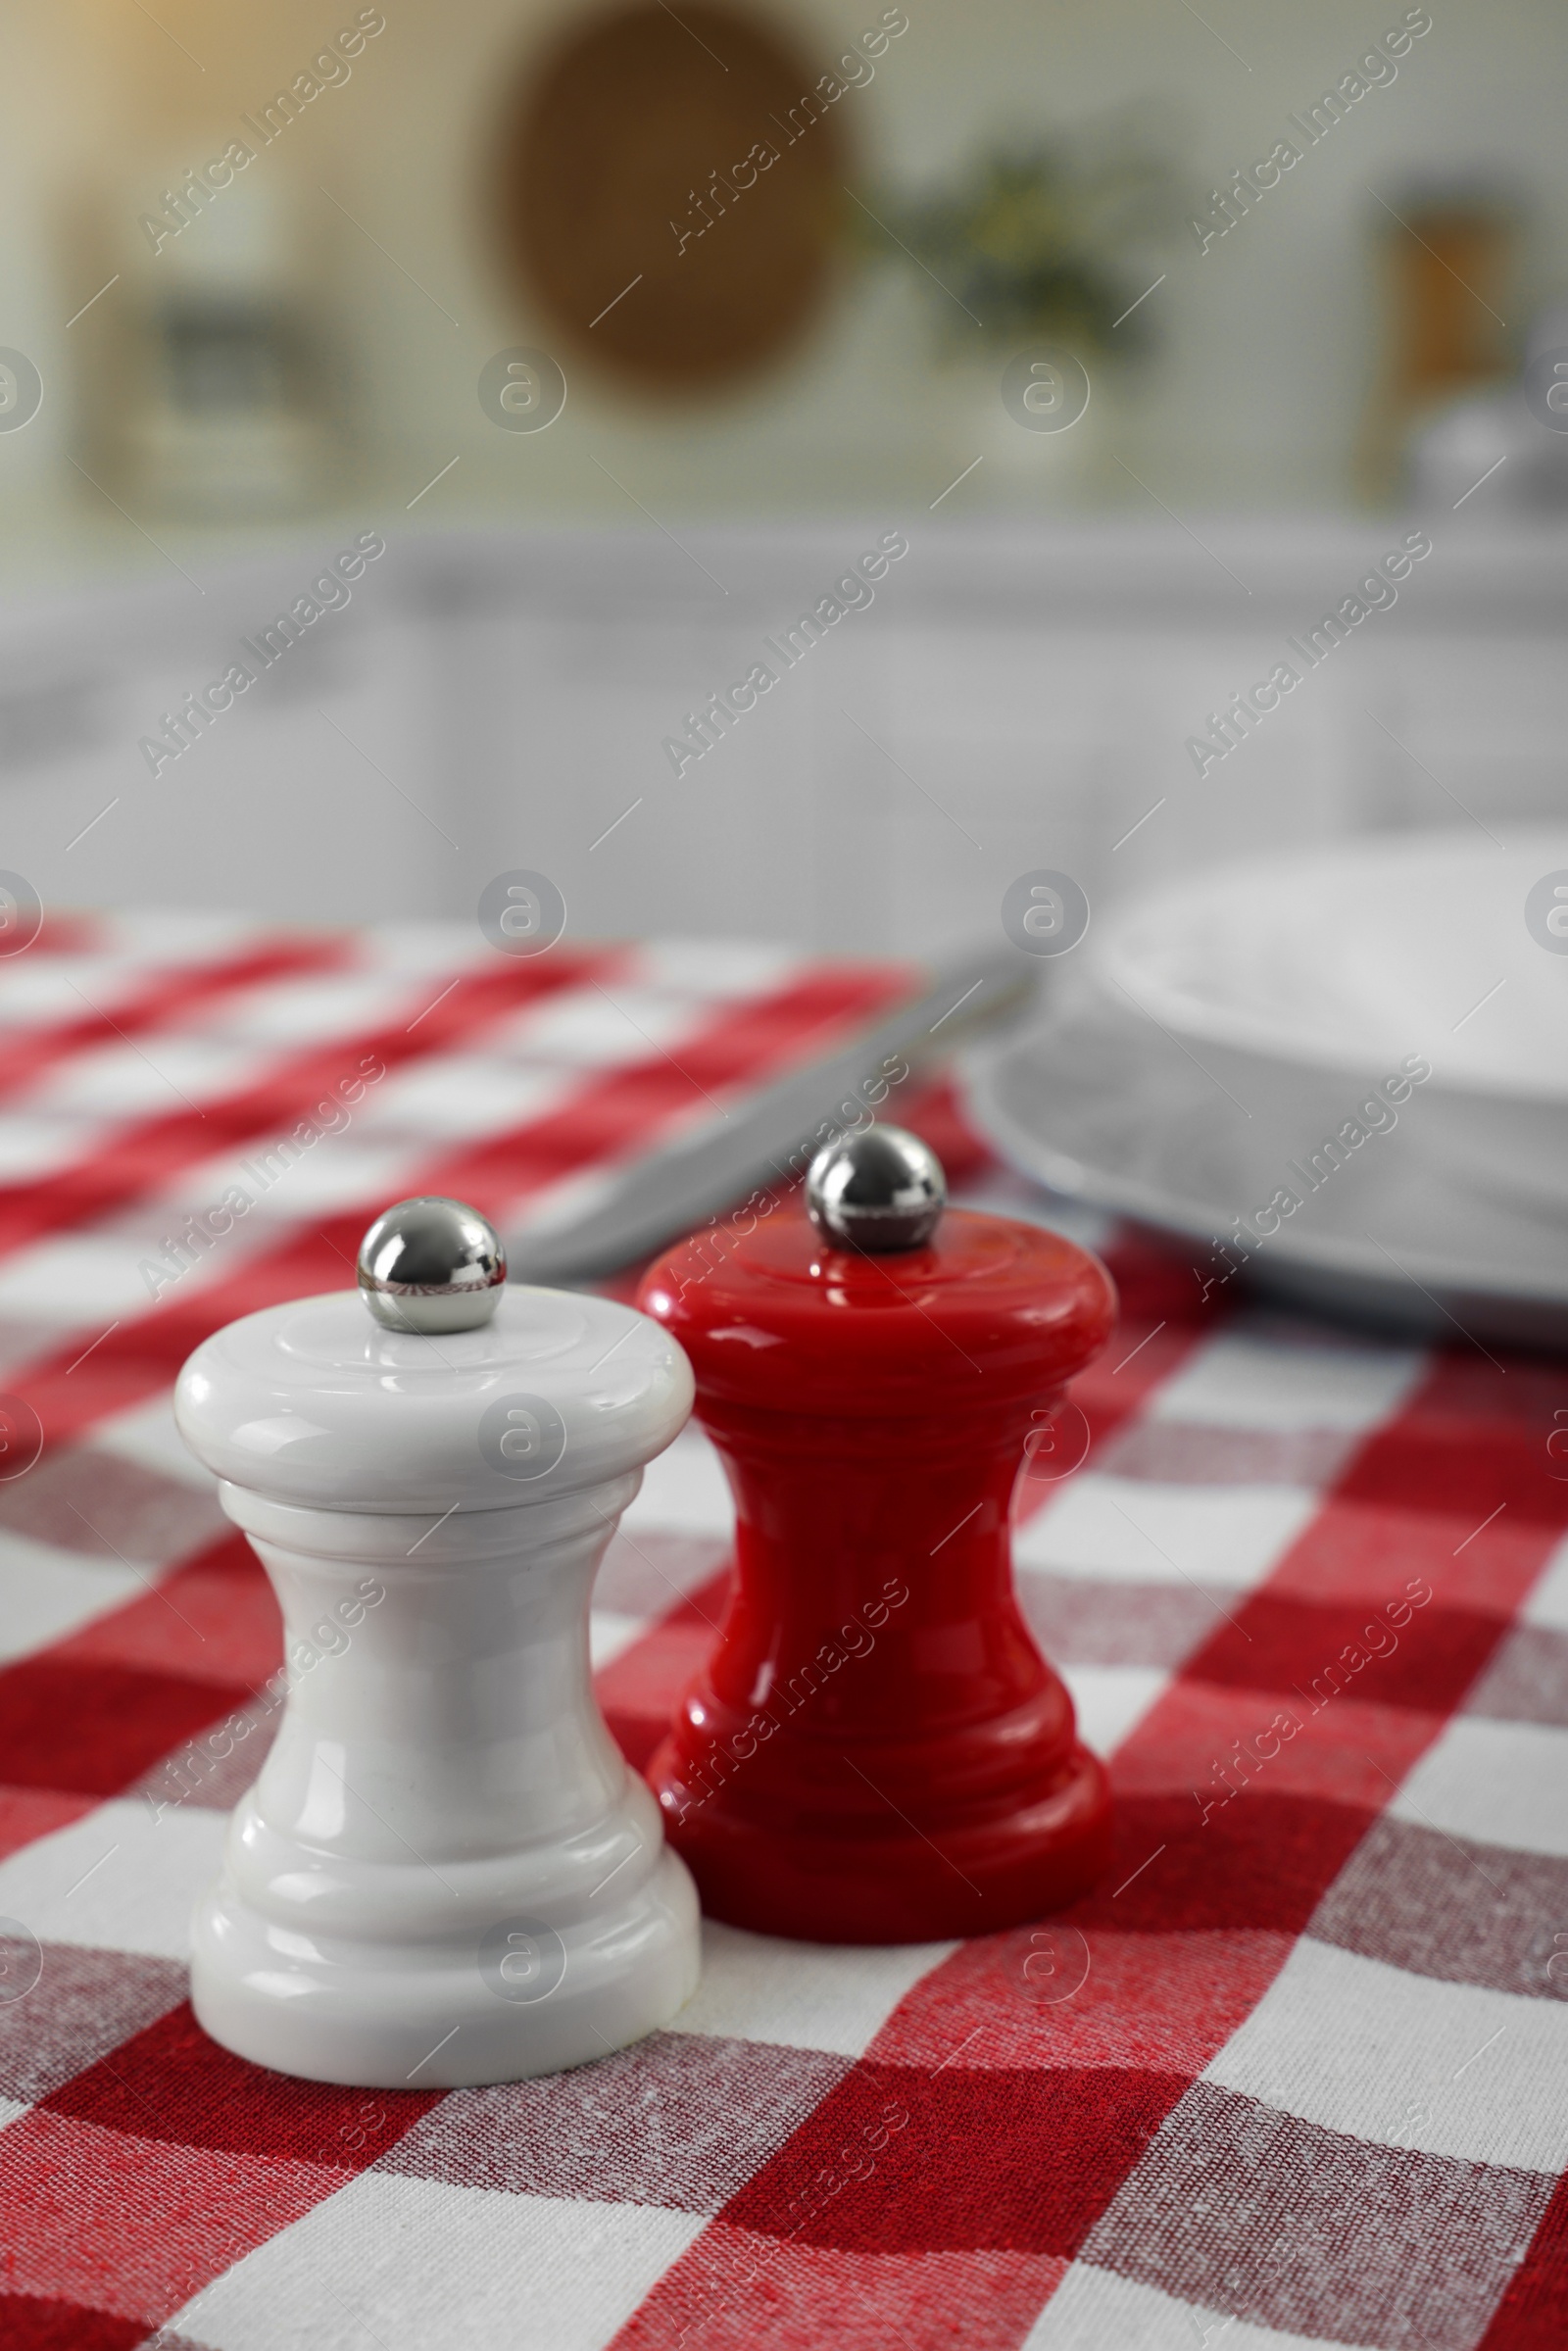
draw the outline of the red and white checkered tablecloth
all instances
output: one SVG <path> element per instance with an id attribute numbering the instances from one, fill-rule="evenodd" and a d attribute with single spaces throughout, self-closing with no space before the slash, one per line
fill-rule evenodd
<path id="1" fill-rule="evenodd" d="M 347 1281 L 362 1226 L 390 1198 L 423 1189 L 470 1196 L 510 1231 L 593 1190 L 607 1168 L 826 1043 L 902 992 L 905 975 L 754 949 L 664 945 L 507 961 L 454 928 L 303 937 L 215 920 L 58 923 L 0 970 L 0 1370 L 16 1465 L 32 1411 L 48 1436 L 42 1458 L 0 1490 L 0 2342 L 9 2351 L 124 2351 L 147 2342 L 222 2351 L 678 2351 L 817 2350 L 1242 2351 L 1304 2342 L 1532 2351 L 1568 2344 L 1568 1491 L 1546 1446 L 1568 1381 L 1548 1364 L 1341 1338 L 1251 1309 L 1200 1313 L 1190 1269 L 1124 1233 L 1103 1237 L 1125 1304 L 1117 1342 L 1074 1391 L 1095 1439 L 1081 1470 L 1026 1489 L 1017 1542 L 1023 1602 L 1111 1767 L 1120 1808 L 1116 1866 L 1066 1923 L 956 1945 L 833 1950 L 708 1928 L 702 1987 L 667 2033 L 554 2080 L 452 2093 L 370 2093 L 300 2083 L 246 2066 L 204 2038 L 184 2003 L 187 1917 L 267 1735 L 255 1694 L 279 1663 L 276 1614 L 260 1569 L 172 1431 L 172 1378 L 195 1341 L 238 1312 Z M 627 1754 L 641 1763 L 710 1632 L 723 1588 L 729 1505 L 712 1454 L 691 1432 L 652 1468 L 599 1579 L 593 1629 L 601 1702 Z M 238 1183 L 255 1203 L 209 1247 L 188 1233 Z M 980 1189 L 1021 1207 L 1023 1189 L 994 1175 Z M 248 1741 L 213 1729 L 252 1708 Z"/>

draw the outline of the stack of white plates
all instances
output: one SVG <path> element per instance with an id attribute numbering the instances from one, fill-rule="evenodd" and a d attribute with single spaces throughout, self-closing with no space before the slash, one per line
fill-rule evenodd
<path id="1" fill-rule="evenodd" d="M 1057 1191 L 1181 1235 L 1192 1247 L 1195 1294 L 1250 1280 L 1314 1304 L 1417 1329 L 1546 1345 L 1568 1344 L 1568 831 L 1512 832 L 1499 843 L 1477 826 L 1463 833 L 1384 836 L 1194 875 L 1122 908 L 1092 931 L 1050 992 L 1045 1024 L 971 1062 L 968 1091 L 975 1119 L 1013 1162 Z"/>

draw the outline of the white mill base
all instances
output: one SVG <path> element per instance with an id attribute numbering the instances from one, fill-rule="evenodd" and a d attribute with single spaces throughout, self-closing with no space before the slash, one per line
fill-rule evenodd
<path id="1" fill-rule="evenodd" d="M 588 1589 L 611 1530 L 641 1480 L 635 1470 L 573 1495 L 436 1519 L 298 1507 L 224 1483 L 223 1506 L 250 1534 L 284 1607 L 290 1692 L 276 1742 L 231 1823 L 221 1877 L 196 1908 L 192 1975 L 194 2013 L 216 2040 L 255 2063 L 306 2079 L 381 2088 L 448 2087 L 517 2080 L 598 2059 L 670 2020 L 697 1986 L 698 1898 L 684 1864 L 664 1847 L 657 1803 L 612 1743 L 592 1696 L 586 1637 Z"/>
<path id="2" fill-rule="evenodd" d="M 488 1901 L 474 1888 L 467 1932 L 417 1950 L 348 1936 L 313 1936 L 308 1960 L 296 1935 L 247 1903 L 228 1873 L 201 1902 L 195 1915 L 191 1997 L 197 2019 L 214 2039 L 251 2062 L 303 2079 L 378 2088 L 444 2088 L 521 2080 L 600 2059 L 670 2021 L 697 1987 L 697 1897 L 679 1858 L 663 1849 L 642 1886 L 597 1920 L 551 1931 L 538 1913 L 552 1906 L 500 1884 Z M 504 1999 L 474 1972 L 477 1915 L 525 1916 L 546 1932 L 517 1931 L 506 1953 L 514 1994 Z M 376 1892 L 362 1884 L 358 1889 L 368 1909 L 377 1906 Z"/>

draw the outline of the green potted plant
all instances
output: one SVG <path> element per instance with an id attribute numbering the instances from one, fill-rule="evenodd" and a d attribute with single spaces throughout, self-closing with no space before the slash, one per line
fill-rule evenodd
<path id="1" fill-rule="evenodd" d="M 984 372 L 980 416 L 967 419 L 989 442 L 985 453 L 1038 465 L 1050 445 L 1059 472 L 1071 441 L 1079 470 L 1088 435 L 1064 431 L 1091 404 L 1089 396 L 1147 358 L 1159 340 L 1158 251 L 1180 219 L 1180 185 L 1173 170 L 1158 153 L 1124 134 L 1103 133 L 1091 144 L 1045 139 L 991 147 L 949 187 L 909 198 L 884 194 L 858 208 L 861 242 L 873 257 L 908 271 L 925 299 L 940 356 Z M 1054 409 L 1039 387 L 1051 369 L 1040 360 L 1030 384 L 1031 354 L 1066 353 L 1084 372 L 1076 397 L 1069 388 Z"/>

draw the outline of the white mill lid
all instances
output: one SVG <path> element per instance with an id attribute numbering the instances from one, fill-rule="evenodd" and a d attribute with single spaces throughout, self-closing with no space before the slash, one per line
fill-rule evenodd
<path id="1" fill-rule="evenodd" d="M 204 1342 L 184 1364 L 175 1393 L 176 1424 L 196 1456 L 224 1479 L 280 1502 L 399 1514 L 494 1509 L 552 1499 L 637 1467 L 668 1445 L 689 1415 L 694 1394 L 691 1369 L 679 1345 L 648 1318 L 609 1299 L 518 1285 L 502 1290 L 493 1318 L 477 1328 L 429 1334 L 384 1328 L 354 1290 L 299 1299 L 238 1319 Z"/>

